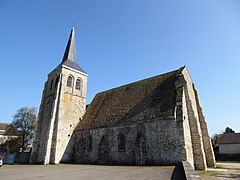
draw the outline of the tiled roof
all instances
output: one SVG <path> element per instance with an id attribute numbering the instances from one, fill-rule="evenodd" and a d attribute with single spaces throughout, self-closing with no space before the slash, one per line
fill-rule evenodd
<path id="1" fill-rule="evenodd" d="M 155 119 L 172 117 L 174 116 L 176 95 L 175 88 L 175 82 L 178 74 L 183 71 L 183 67 L 178 70 L 174 71 L 164 74 L 146 79 L 133 83 L 122 86 L 106 91 L 97 94 L 89 106 L 82 120 L 78 125 L 77 129 L 99 128 L 135 122 L 138 121 L 154 120 Z"/>
<path id="2" fill-rule="evenodd" d="M 236 144 L 240 143 L 240 133 L 231 133 L 229 134 L 221 134 L 219 137 L 218 144 Z"/>
<path id="3" fill-rule="evenodd" d="M 0 130 L 6 130 L 6 129 L 9 124 L 10 123 L 0 123 Z"/>
<path id="4" fill-rule="evenodd" d="M 0 123 L 0 135 L 6 134 L 5 133 L 5 131 L 7 127 L 9 124 L 7 123 Z"/>

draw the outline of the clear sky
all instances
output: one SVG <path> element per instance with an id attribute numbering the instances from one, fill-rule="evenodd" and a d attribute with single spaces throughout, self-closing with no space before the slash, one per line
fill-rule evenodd
<path id="1" fill-rule="evenodd" d="M 0 0 L 0 60 L 1 64 L 0 89 L 0 122 L 11 122 L 13 116 L 19 107 L 28 106 L 39 107 L 43 88 L 48 73 L 58 65 L 62 59 L 71 28 L 74 22 L 76 36 L 78 61 L 80 66 L 89 74 L 87 102 L 90 103 L 96 93 L 118 86 L 177 69 L 183 65 L 187 66 L 198 90 L 209 128 L 211 134 L 223 130 L 228 126 L 239 133 L 240 129 L 240 69 L 240 0 L 234 0 L 108 0 L 42 0 L 38 1 L 30 0 Z"/>

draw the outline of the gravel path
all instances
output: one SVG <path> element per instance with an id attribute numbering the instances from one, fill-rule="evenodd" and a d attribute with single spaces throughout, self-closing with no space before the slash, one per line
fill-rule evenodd
<path id="1" fill-rule="evenodd" d="M 240 163 L 217 163 L 217 168 L 208 168 L 208 171 L 204 172 L 200 172 L 200 175 L 203 180 L 240 180 Z"/>

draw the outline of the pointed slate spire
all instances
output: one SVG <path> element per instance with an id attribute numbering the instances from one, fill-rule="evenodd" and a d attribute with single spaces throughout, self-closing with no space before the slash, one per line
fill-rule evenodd
<path id="1" fill-rule="evenodd" d="M 67 45 L 63 58 L 62 62 L 64 62 L 68 60 L 75 62 L 77 62 L 76 53 L 76 46 L 75 37 L 75 33 L 74 26 L 71 31 L 69 39 Z"/>
<path id="2" fill-rule="evenodd" d="M 71 31 L 69 39 L 67 45 L 62 61 L 60 65 L 64 65 L 80 71 L 85 73 L 85 71 L 79 66 L 77 62 L 76 51 L 75 33 L 74 27 L 73 27 Z"/>

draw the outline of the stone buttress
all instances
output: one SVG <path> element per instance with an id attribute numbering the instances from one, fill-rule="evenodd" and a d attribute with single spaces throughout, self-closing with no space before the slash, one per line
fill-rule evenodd
<path id="1" fill-rule="evenodd" d="M 182 72 L 182 76 L 183 82 L 182 86 L 184 90 L 187 109 L 186 113 L 185 118 L 188 117 L 187 120 L 189 124 L 191 136 L 192 149 L 193 155 L 194 165 L 195 169 L 201 170 L 205 170 L 208 167 L 214 167 L 215 165 L 215 159 L 209 136 L 208 133 L 207 125 L 205 119 L 203 115 L 202 109 L 200 105 L 199 100 L 196 89 L 195 88 L 187 68 L 184 68 Z"/>

